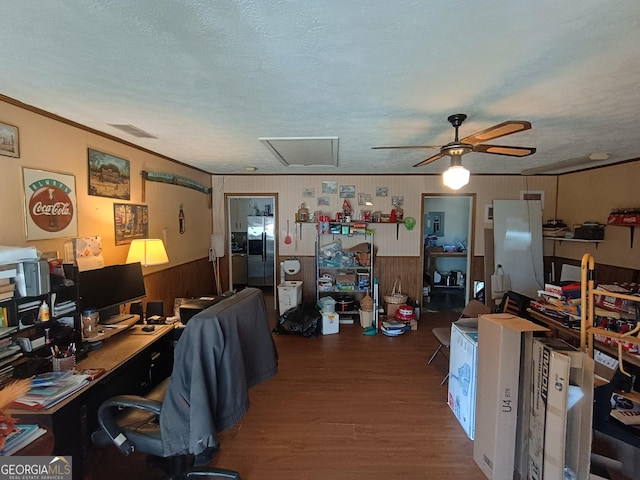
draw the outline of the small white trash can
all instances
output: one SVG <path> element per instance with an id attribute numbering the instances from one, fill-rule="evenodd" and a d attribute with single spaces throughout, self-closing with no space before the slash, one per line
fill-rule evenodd
<path id="1" fill-rule="evenodd" d="M 288 310 L 301 304 L 302 302 L 302 281 L 285 281 L 278 285 L 279 313 L 281 315 Z"/>

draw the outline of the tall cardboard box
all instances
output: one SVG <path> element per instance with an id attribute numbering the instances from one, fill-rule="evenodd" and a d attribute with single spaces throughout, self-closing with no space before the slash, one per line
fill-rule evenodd
<path id="1" fill-rule="evenodd" d="M 532 398 L 529 428 L 529 478 L 533 480 L 563 480 L 565 476 L 564 470 L 565 466 L 573 472 L 578 480 L 589 479 L 593 398 L 593 383 L 594 361 L 590 357 L 559 339 L 549 338 L 535 338 L 533 344 L 533 360 Z"/>
<path id="2" fill-rule="evenodd" d="M 476 399 L 476 417 L 473 456 L 475 461 L 488 478 L 498 480 L 508 480 L 513 478 L 516 471 L 521 478 L 526 477 L 528 454 L 526 449 L 528 430 L 528 419 L 530 399 L 531 361 L 533 333 L 547 331 L 547 328 L 510 314 L 480 315 L 478 325 L 478 379 Z"/>
<path id="3" fill-rule="evenodd" d="M 478 327 L 453 323 L 451 332 L 449 360 L 448 405 L 458 420 L 468 437 L 473 441 L 475 430 L 475 414 L 477 371 L 477 349 Z"/>

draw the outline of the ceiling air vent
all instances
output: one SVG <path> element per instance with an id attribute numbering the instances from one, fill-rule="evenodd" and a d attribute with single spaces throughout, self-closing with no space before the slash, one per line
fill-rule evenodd
<path id="1" fill-rule="evenodd" d="M 324 167 L 338 167 L 338 137 L 263 137 L 259 139 L 272 154 L 281 162 L 287 166 Z"/>
<path id="2" fill-rule="evenodd" d="M 128 134 L 138 138 L 158 138 L 133 125 L 129 124 L 109 124 L 110 126 L 120 130 Z"/>

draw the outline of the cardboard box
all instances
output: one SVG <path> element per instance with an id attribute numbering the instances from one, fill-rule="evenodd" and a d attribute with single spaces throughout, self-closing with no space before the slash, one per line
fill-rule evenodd
<path id="1" fill-rule="evenodd" d="M 528 459 L 527 444 L 531 372 L 531 360 L 533 332 L 549 331 L 548 329 L 524 319 L 508 314 L 479 315 L 478 326 L 478 370 L 476 400 L 475 438 L 472 457 L 488 478 L 499 480 L 512 479 L 516 470 L 523 479 L 526 475 Z"/>
<path id="2" fill-rule="evenodd" d="M 339 333 L 339 315 L 336 313 L 325 313 L 321 312 L 322 314 L 322 333 L 323 335 Z"/>
<path id="3" fill-rule="evenodd" d="M 394 304 L 386 303 L 386 308 L 385 313 L 388 317 L 395 318 L 395 315 L 398 309 L 402 304 Z"/>
<path id="4" fill-rule="evenodd" d="M 535 480 L 561 480 L 565 478 L 564 469 L 566 465 L 580 479 L 588 479 L 590 465 L 594 362 L 591 358 L 559 339 L 551 338 L 536 338 L 533 342 L 533 359 L 532 397 L 529 427 L 529 457 L 528 478 Z"/>
<path id="5" fill-rule="evenodd" d="M 449 364 L 448 395 L 448 404 L 469 438 L 473 441 L 475 430 L 476 389 L 477 379 L 477 348 L 478 328 L 453 323 L 451 329 Z"/>

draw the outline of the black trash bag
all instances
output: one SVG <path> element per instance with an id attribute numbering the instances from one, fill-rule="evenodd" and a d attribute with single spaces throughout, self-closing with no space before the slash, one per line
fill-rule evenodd
<path id="1" fill-rule="evenodd" d="M 322 316 L 318 308 L 313 304 L 309 304 L 304 306 L 297 306 L 290 309 L 280 316 L 277 324 L 273 331 L 274 333 L 288 335 L 301 335 L 308 338 L 313 338 L 321 334 Z"/>

